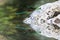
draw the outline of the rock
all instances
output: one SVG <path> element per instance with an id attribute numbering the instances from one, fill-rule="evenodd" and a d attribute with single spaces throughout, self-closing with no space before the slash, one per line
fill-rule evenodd
<path id="1" fill-rule="evenodd" d="M 34 11 L 32 13 L 30 16 L 31 17 L 26 18 L 24 21 L 24 23 L 29 24 L 30 24 L 30 28 L 31 26 L 33 30 L 34 29 L 37 33 L 50 38 L 54 38 L 60 40 L 60 1 L 55 1 L 57 2 L 49 3 L 42 5 L 39 7 Z"/>

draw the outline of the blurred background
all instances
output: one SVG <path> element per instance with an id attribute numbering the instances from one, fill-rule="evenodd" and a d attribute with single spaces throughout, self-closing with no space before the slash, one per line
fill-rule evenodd
<path id="1" fill-rule="evenodd" d="M 29 16 L 35 9 L 41 5 L 45 4 L 46 3 L 57 1 L 58 0 L 0 0 L 0 40 L 57 40 L 53 38 L 48 38 L 38 34 L 31 28 L 30 29 L 29 25 L 23 23 L 23 21 L 26 17 L 30 17 Z"/>

